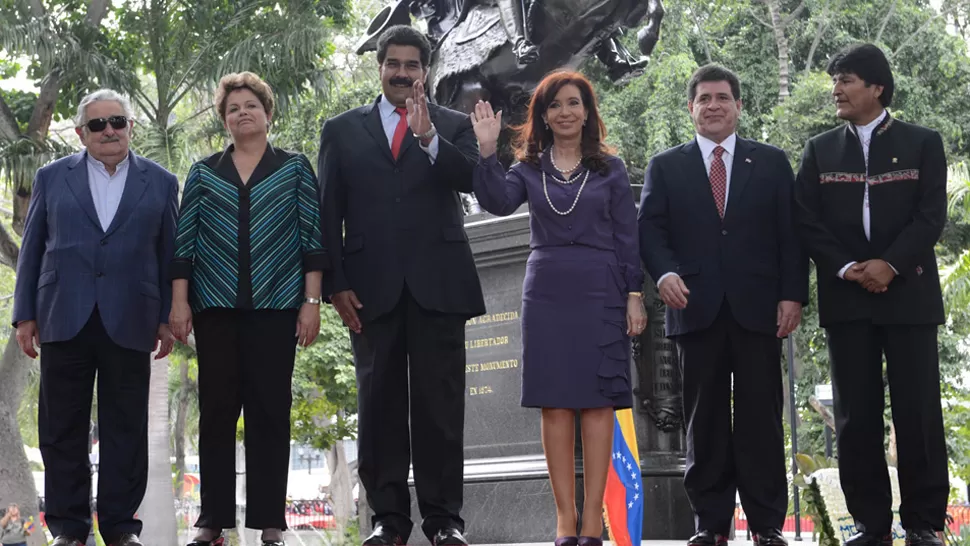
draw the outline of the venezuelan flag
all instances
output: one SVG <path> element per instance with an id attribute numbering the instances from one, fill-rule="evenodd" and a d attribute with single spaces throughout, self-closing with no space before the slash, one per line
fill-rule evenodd
<path id="1" fill-rule="evenodd" d="M 611 542 L 616 546 L 639 546 L 641 542 L 643 513 L 643 488 L 632 410 L 625 409 L 615 412 L 613 443 L 612 464 L 609 470 L 604 498 L 604 517 Z"/>

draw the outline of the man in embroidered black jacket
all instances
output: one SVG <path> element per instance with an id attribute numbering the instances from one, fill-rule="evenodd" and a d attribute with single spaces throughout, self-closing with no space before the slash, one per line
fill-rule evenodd
<path id="1" fill-rule="evenodd" d="M 902 501 L 899 513 L 908 546 L 940 546 L 934 531 L 943 530 L 949 489 L 946 450 L 942 419 L 937 341 L 937 328 L 945 319 L 934 247 L 946 222 L 946 160 L 941 136 L 933 130 L 893 119 L 885 109 L 891 102 L 894 86 L 889 62 L 879 49 L 869 44 L 850 47 L 831 59 L 829 67 L 838 116 L 849 123 L 813 138 L 807 143 L 796 183 L 796 218 L 800 238 L 816 264 L 820 323 L 826 330 L 831 364 L 841 485 L 858 532 L 846 542 L 847 546 L 879 546 L 891 544 L 892 496 L 884 445 L 883 353 L 885 357 L 897 441 L 899 481 Z"/>

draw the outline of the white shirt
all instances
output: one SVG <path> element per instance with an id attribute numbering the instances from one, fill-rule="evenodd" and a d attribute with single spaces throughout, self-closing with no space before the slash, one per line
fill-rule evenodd
<path id="1" fill-rule="evenodd" d="M 401 116 L 396 110 L 396 107 L 391 103 L 382 95 L 378 105 L 381 115 L 382 124 L 387 137 L 389 146 L 393 146 L 393 136 Z M 439 142 L 437 133 L 433 138 L 428 147 L 423 146 L 419 141 L 419 147 L 428 154 L 430 162 L 434 165 L 439 149 Z"/>
<path id="2" fill-rule="evenodd" d="M 107 231 L 117 211 L 126 183 L 129 166 L 129 155 L 117 165 L 113 175 L 109 174 L 104 164 L 96 159 L 88 153 L 86 162 L 89 186 L 102 230 Z"/>
<path id="3" fill-rule="evenodd" d="M 854 125 L 863 150 L 865 165 L 866 163 L 866 174 L 868 178 L 868 165 L 869 149 L 873 132 L 882 122 L 887 114 L 884 109 L 881 114 L 873 121 L 863 126 Z M 871 240 L 871 220 L 869 202 L 869 184 L 866 180 L 865 185 L 862 216 L 864 230 L 867 240 Z M 846 271 L 857 262 L 853 261 L 845 265 L 838 273 L 838 278 L 843 278 Z M 895 273 L 895 268 L 890 264 Z"/>
<path id="4" fill-rule="evenodd" d="M 719 144 L 699 134 L 695 135 L 702 156 L 708 176 L 710 176 L 711 165 L 714 157 L 714 151 L 717 146 L 721 146 L 725 150 L 721 157 L 726 170 L 726 180 L 724 209 L 726 213 L 730 192 L 731 174 L 736 145 L 736 133 L 733 133 Z M 660 277 L 657 281 L 658 287 L 663 279 L 670 275 L 675 274 L 675 272 L 667 272 Z"/>

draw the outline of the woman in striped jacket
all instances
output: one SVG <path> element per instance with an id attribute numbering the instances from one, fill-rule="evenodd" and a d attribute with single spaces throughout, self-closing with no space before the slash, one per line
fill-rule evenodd
<path id="1" fill-rule="evenodd" d="M 190 546 L 222 546 L 222 529 L 235 528 L 235 433 L 241 407 L 245 412 L 246 467 L 254 471 L 248 473 L 246 527 L 262 530 L 263 545 L 282 545 L 282 532 L 285 528 L 285 499 L 289 461 L 291 382 L 297 344 L 306 347 L 319 335 L 321 276 L 327 261 L 322 247 L 317 181 L 306 156 L 277 149 L 267 142 L 274 101 L 271 88 L 255 74 L 245 72 L 222 77 L 214 101 L 233 142 L 227 149 L 193 165 L 186 181 L 180 211 L 173 269 L 173 303 L 169 322 L 176 337 L 185 343 L 194 326 L 199 366 L 201 499 L 202 507 L 196 526 L 200 530 Z"/>

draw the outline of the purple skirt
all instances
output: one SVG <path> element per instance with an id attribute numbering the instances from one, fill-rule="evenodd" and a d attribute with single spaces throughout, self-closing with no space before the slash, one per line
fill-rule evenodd
<path id="1" fill-rule="evenodd" d="M 626 335 L 626 313 L 627 297 L 624 280 L 614 252 L 578 245 L 534 249 L 528 259 L 523 288 L 522 323 L 523 338 L 522 407 L 582 409 L 612 407 L 618 409 L 632 407 L 631 372 L 631 338 Z"/>

